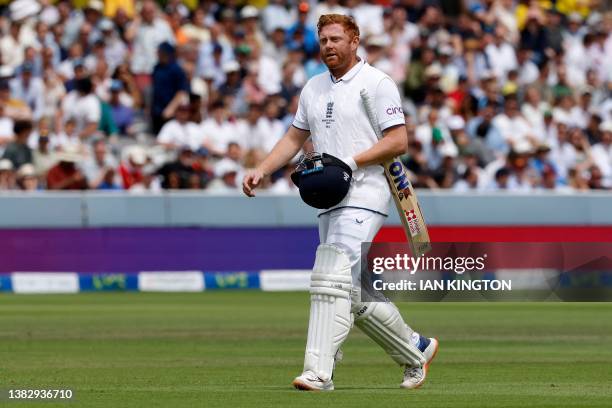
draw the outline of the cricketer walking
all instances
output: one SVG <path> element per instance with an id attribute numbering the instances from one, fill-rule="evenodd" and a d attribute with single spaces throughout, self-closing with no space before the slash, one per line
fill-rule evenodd
<path id="1" fill-rule="evenodd" d="M 246 174 L 243 181 L 243 192 L 250 197 L 263 178 L 286 164 L 298 153 L 310 136 L 317 154 L 304 158 L 293 178 L 305 202 L 319 209 L 318 219 L 320 244 L 317 249 L 310 285 L 311 303 L 303 373 L 293 380 L 294 387 L 301 390 L 334 390 L 332 377 L 335 363 L 341 354 L 339 350 L 353 323 L 383 348 L 386 352 L 404 371 L 401 387 L 411 389 L 421 386 L 426 378 L 428 367 L 438 350 L 438 340 L 420 335 L 405 323 L 396 306 L 389 302 L 360 302 L 360 277 L 361 243 L 372 241 L 388 214 L 391 194 L 381 163 L 406 151 L 407 137 L 400 96 L 395 83 L 385 74 L 356 55 L 359 44 L 359 29 L 351 17 L 335 14 L 320 16 L 317 26 L 321 56 L 329 71 L 311 78 L 303 88 L 293 124 L 260 165 Z M 372 96 L 380 128 L 385 136 L 378 140 L 366 115 L 360 94 L 363 88 Z"/>

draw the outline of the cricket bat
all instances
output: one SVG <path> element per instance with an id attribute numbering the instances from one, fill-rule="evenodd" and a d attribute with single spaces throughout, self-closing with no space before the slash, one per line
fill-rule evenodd
<path id="1" fill-rule="evenodd" d="M 430 240 L 427 228 L 416 194 L 408 177 L 407 170 L 398 156 L 383 163 L 386 178 L 391 190 L 392 196 L 405 231 L 413 256 L 419 256 L 428 252 L 431 248 Z M 370 123 L 379 139 L 383 137 L 382 131 L 379 126 L 373 102 L 365 88 L 359 92 Z"/>

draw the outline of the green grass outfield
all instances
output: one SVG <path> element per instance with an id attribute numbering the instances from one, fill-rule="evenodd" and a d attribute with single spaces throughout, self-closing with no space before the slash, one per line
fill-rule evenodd
<path id="1" fill-rule="evenodd" d="M 306 293 L 269 293 L 245 291 L 184 294 L 108 293 L 68 295 L 0 295 L 0 388 L 72 388 L 76 401 L 62 404 L 69 407 L 366 407 L 612 407 L 612 303 L 405 303 L 400 306 L 408 322 L 424 334 L 437 336 L 442 344 L 424 387 L 407 392 L 398 388 L 403 373 L 373 342 L 355 329 L 344 346 L 345 358 L 335 372 L 336 391 L 329 393 L 304 393 L 291 389 L 290 382 L 301 372 L 308 314 L 308 297 Z M 49 407 L 61 405 L 49 402 L 4 402 L 0 405 L 10 407 Z"/>

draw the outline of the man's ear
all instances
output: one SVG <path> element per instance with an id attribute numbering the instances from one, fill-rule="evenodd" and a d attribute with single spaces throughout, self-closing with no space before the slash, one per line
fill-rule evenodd
<path id="1" fill-rule="evenodd" d="M 356 51 L 358 48 L 360 40 L 359 36 L 354 36 L 351 40 L 351 50 Z"/>

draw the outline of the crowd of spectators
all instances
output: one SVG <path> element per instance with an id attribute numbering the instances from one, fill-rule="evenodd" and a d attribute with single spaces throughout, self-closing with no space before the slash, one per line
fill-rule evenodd
<path id="1" fill-rule="evenodd" d="M 239 191 L 243 169 L 257 165 L 292 123 L 301 89 L 308 79 L 327 70 L 319 56 L 316 23 L 321 14 L 335 13 L 352 15 L 361 29 L 360 56 L 389 75 L 399 85 L 408 131 L 408 150 L 403 157 L 416 187 L 465 191 L 587 190 L 612 188 L 612 15 L 605 0 L 334 0 L 180 1 L 92 0 L 88 1 L 16 0 L 0 7 L 0 190 L 51 190 L 84 189 L 145 191 L 168 189 L 202 189 L 219 192 Z M 280 194 L 296 192 L 288 176 L 294 166 L 290 164 L 266 179 L 264 189 Z"/>

